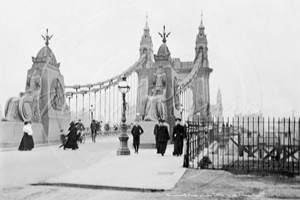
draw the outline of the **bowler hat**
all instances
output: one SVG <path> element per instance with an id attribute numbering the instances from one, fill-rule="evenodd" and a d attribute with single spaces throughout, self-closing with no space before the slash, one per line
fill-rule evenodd
<path id="1" fill-rule="evenodd" d="M 181 121 L 181 118 L 176 118 L 175 121 Z"/>

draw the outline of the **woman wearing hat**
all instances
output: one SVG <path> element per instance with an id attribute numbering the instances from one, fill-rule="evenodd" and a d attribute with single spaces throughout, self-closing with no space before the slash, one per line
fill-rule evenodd
<path id="1" fill-rule="evenodd" d="M 167 143 L 170 138 L 167 126 L 164 125 L 165 120 L 164 119 L 160 119 L 161 125 L 158 129 L 157 134 L 157 153 L 161 153 L 162 155 L 163 157 L 164 155 L 167 147 Z"/>
<path id="2" fill-rule="evenodd" d="M 183 146 L 183 140 L 185 137 L 185 132 L 184 127 L 179 123 L 181 123 L 181 119 L 179 118 L 177 118 L 175 119 L 176 125 L 173 130 L 173 134 L 174 148 L 173 154 L 174 156 L 176 155 L 178 156 L 182 154 Z"/>
<path id="3" fill-rule="evenodd" d="M 64 145 L 64 151 L 67 148 L 72 148 L 70 149 L 74 150 L 78 149 L 77 138 L 77 129 L 74 121 L 73 120 L 70 124 L 70 126 L 68 130 L 69 130 L 69 132 L 67 136 L 68 139 L 67 140 L 65 144 Z"/>

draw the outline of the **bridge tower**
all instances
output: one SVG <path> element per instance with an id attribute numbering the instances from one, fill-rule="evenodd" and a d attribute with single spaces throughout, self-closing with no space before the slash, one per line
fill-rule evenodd
<path id="1" fill-rule="evenodd" d="M 32 67 L 28 70 L 26 83 L 24 92 L 20 92 L 19 97 L 12 97 L 8 99 L 5 108 L 5 118 L 4 122 L 0 122 L 0 129 L 1 133 L 0 140 L 0 147 L 10 147 L 17 146 L 19 143 L 23 133 L 22 129 L 24 121 L 31 121 L 34 134 L 34 140 L 35 144 L 48 144 L 59 141 L 59 135 L 61 130 L 67 130 L 71 119 L 69 109 L 66 105 L 64 78 L 60 71 L 60 63 L 58 63 L 54 54 L 49 45 L 49 40 L 53 37 L 48 35 L 48 28 L 46 33 L 43 37 L 45 41 L 45 46 L 41 48 L 36 57 L 32 57 Z"/>
<path id="2" fill-rule="evenodd" d="M 146 22 L 146 26 L 145 24 L 144 32 L 141 39 L 139 52 L 140 50 L 140 57 L 145 56 L 146 56 L 146 60 L 142 65 L 142 66 L 137 69 L 136 72 L 138 76 L 137 100 L 137 112 L 141 115 L 143 115 L 144 110 L 142 107 L 142 102 L 146 95 L 148 95 L 149 79 L 150 69 L 152 65 L 153 61 L 153 46 L 152 39 L 150 35 L 150 30 L 147 21 Z"/>
<path id="3" fill-rule="evenodd" d="M 148 70 L 151 66 L 153 62 L 153 46 L 152 39 L 150 35 L 150 29 L 149 29 L 147 21 L 146 20 L 146 24 L 144 29 L 144 33 L 141 39 L 140 46 L 140 57 L 144 55 L 145 53 L 146 57 L 146 61 L 142 66 L 142 68 L 147 68 Z"/>
<path id="4" fill-rule="evenodd" d="M 198 67 L 200 68 L 198 72 L 197 77 L 194 81 L 192 85 L 193 94 L 194 108 L 194 113 L 200 113 L 200 117 L 200 119 L 205 120 L 207 120 L 211 118 L 210 109 L 210 97 L 209 80 L 209 76 L 212 71 L 213 71 L 210 67 L 209 69 L 208 55 L 207 38 L 205 33 L 204 30 L 205 29 L 202 20 L 202 13 L 201 16 L 201 21 L 198 34 L 196 38 L 195 56 L 194 63 L 195 63 L 198 58 L 198 57 L 202 55 L 202 58 L 200 63 Z M 195 115 L 194 119 L 195 118 L 199 118 L 199 115 Z"/>

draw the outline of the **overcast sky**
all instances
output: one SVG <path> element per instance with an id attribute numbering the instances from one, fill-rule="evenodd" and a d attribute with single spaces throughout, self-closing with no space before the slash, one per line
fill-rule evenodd
<path id="1" fill-rule="evenodd" d="M 41 36 L 49 29 L 49 35 L 54 35 L 50 41 L 50 47 L 53 51 L 60 66 L 61 72 L 64 76 L 66 85 L 85 84 L 99 82 L 115 75 L 131 66 L 139 59 L 139 45 L 146 20 L 146 11 L 148 15 L 148 21 L 155 55 L 162 42 L 157 32 L 162 32 L 162 26 L 166 25 L 166 31 L 172 31 L 166 43 L 173 58 L 179 58 L 183 61 L 193 61 L 195 54 L 195 41 L 201 19 L 201 9 L 203 13 L 203 21 L 208 41 L 208 53 L 209 65 L 213 70 L 210 76 L 210 92 L 211 104 L 215 104 L 218 88 L 221 88 L 225 116 L 231 116 L 235 112 L 241 112 L 250 114 L 262 110 L 264 117 L 292 117 L 293 109 L 295 116 L 300 117 L 300 11 L 300 1 L 182 1 L 154 1 L 114 1 L 110 0 L 86 1 L 63 0 L 55 1 L 43 0 L 35 1 L 21 0 L 23 1 L 0 0 L 0 62 L 1 67 L 0 104 L 3 109 L 8 98 L 19 95 L 25 88 L 27 71 L 32 65 L 31 56 L 36 56 L 38 52 L 44 45 L 44 41 Z"/>

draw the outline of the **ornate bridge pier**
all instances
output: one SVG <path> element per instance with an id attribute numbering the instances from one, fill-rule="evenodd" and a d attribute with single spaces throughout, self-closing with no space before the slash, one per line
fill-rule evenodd
<path id="1" fill-rule="evenodd" d="M 69 124 L 71 119 L 68 107 L 66 105 L 66 101 L 64 83 L 64 78 L 59 69 L 61 63 L 57 63 L 55 56 L 49 46 L 49 41 L 52 37 L 48 37 L 48 29 L 47 33 L 44 37 L 46 45 L 39 51 L 36 57 L 32 57 L 32 67 L 28 70 L 27 79 L 25 86 L 25 92 L 21 92 L 19 96 L 8 99 L 5 108 L 5 118 L 0 122 L 1 134 L 0 147 L 10 147 L 17 146 L 21 140 L 23 133 L 22 129 L 24 121 L 31 121 L 32 123 L 34 133 L 33 135 L 35 144 L 56 142 L 60 141 L 59 136 L 61 129 L 67 130 Z"/>

